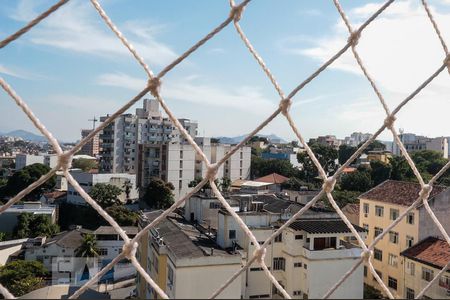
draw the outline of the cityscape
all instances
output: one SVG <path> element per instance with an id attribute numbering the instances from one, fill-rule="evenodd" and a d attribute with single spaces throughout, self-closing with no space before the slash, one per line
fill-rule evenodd
<path id="1" fill-rule="evenodd" d="M 4 3 L 0 8 L 0 220 L 0 299 L 450 299 L 450 134 L 448 130 L 450 56 L 445 29 L 450 27 L 450 4 L 449 0 L 323 1 L 187 1 L 19 0 Z"/>

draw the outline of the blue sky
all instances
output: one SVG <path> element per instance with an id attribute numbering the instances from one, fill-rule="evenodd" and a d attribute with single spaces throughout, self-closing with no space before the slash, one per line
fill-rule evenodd
<path id="1" fill-rule="evenodd" d="M 141 90 L 145 84 L 145 73 L 101 19 L 88 0 L 72 0 L 58 11 L 21 38 L 0 51 L 0 75 L 6 79 L 56 137 L 62 140 L 75 140 L 79 138 L 81 128 L 89 128 L 91 117 L 112 113 Z M 277 107 L 279 100 L 275 91 L 236 33 L 231 24 L 163 78 L 162 95 L 177 116 L 199 120 L 201 134 L 209 136 L 233 136 L 250 132 Z M 287 94 L 346 43 L 347 34 L 332 1 L 254 0 L 247 6 L 240 24 Z M 357 47 L 369 70 L 381 88 L 389 105 L 393 107 L 439 67 L 445 56 L 419 1 L 396 1 L 382 16 L 366 29 Z M 101 4 L 115 23 L 141 54 L 154 72 L 160 70 L 226 18 L 229 12 L 228 0 L 192 0 L 152 1 L 102 0 Z M 375 132 L 384 119 L 383 110 L 366 79 L 361 74 L 350 51 L 295 96 L 291 112 L 300 130 L 307 138 L 325 134 L 334 134 L 342 138 L 354 131 Z M 398 115 L 397 127 L 409 132 L 433 136 L 450 135 L 447 118 L 450 110 L 450 76 L 444 71 L 424 92 Z M 0 35 L 5 38 L 54 2 L 45 0 L 5 1 L 0 8 Z M 36 132 L 31 123 L 7 95 L 1 92 L 0 99 L 0 132 L 19 128 Z M 342 4 L 355 28 L 381 5 L 381 1 L 347 1 Z M 431 0 L 443 36 L 450 43 L 450 0 Z M 294 137 L 284 118 L 280 116 L 261 132 L 273 133 L 290 140 Z M 383 133 L 382 138 L 391 140 L 389 133 Z"/>

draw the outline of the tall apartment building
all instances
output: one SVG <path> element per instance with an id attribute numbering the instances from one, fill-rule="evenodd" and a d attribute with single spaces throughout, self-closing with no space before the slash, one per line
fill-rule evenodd
<path id="1" fill-rule="evenodd" d="M 87 143 L 83 146 L 77 154 L 84 155 L 88 155 L 94 157 L 96 157 L 99 153 L 99 134 L 96 134 L 93 139 L 92 139 Z M 93 130 L 91 129 L 82 129 L 81 132 L 81 137 L 82 139 L 88 136 Z"/>
<path id="2" fill-rule="evenodd" d="M 423 136 L 419 136 L 411 133 L 402 133 L 398 136 L 403 143 L 407 151 L 411 152 L 423 150 L 432 150 L 440 152 L 444 158 L 448 158 L 449 150 L 448 141 L 446 137 L 441 137 L 431 138 Z M 393 143 L 393 153 L 396 155 L 401 155 L 400 149 L 396 143 Z"/>
<path id="3" fill-rule="evenodd" d="M 53 168 L 57 165 L 58 161 L 58 158 L 56 154 L 50 154 L 44 153 L 42 154 L 37 155 L 25 154 L 17 154 L 15 160 L 15 170 L 17 171 L 27 166 L 37 163 L 43 164 L 51 168 Z"/>
<path id="4" fill-rule="evenodd" d="M 407 291 L 404 285 L 405 279 L 404 275 L 405 260 L 400 254 L 420 241 L 430 236 L 441 236 L 440 232 L 423 206 L 420 205 L 414 209 L 398 224 L 378 242 L 374 250 L 373 264 L 379 275 L 395 297 L 406 298 Z M 360 226 L 368 230 L 366 244 L 370 244 L 373 240 L 417 199 L 421 188 L 418 183 L 387 180 L 360 196 Z M 450 212 L 450 189 L 443 186 L 434 186 L 430 196 L 429 203 L 436 216 L 447 231 L 450 227 L 450 220 L 448 216 Z M 369 272 L 365 272 L 365 283 L 380 290 L 379 285 Z"/>
<path id="5" fill-rule="evenodd" d="M 344 144 L 349 145 L 355 147 L 369 139 L 373 136 L 372 134 L 368 133 L 357 132 L 353 132 L 349 137 L 345 137 L 344 142 Z"/>
<path id="6" fill-rule="evenodd" d="M 100 136 L 101 142 L 101 151 L 100 168 L 102 172 L 117 173 L 131 173 L 137 175 L 137 185 L 143 187 L 147 185 L 151 177 L 158 177 L 167 182 L 172 183 L 175 188 L 174 195 L 179 198 L 190 190 L 188 184 L 197 177 L 205 177 L 206 169 L 204 164 L 194 149 L 180 133 L 178 129 L 172 124 L 171 120 L 162 116 L 159 110 L 158 101 L 145 99 L 143 108 L 138 108 L 135 115 L 129 114 L 122 115 L 104 129 Z M 218 177 L 227 177 L 232 180 L 239 179 L 245 179 L 249 176 L 250 170 L 251 147 L 243 147 L 230 157 L 219 170 Z M 231 150 L 231 145 L 211 143 L 210 138 L 196 138 L 198 144 L 212 163 L 219 161 L 227 153 Z M 194 139 L 197 134 L 198 122 L 187 119 L 178 119 L 182 125 Z M 108 117 L 101 117 L 102 122 Z"/>

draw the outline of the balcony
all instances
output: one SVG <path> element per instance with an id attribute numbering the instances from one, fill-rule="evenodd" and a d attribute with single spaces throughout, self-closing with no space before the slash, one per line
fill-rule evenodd
<path id="1" fill-rule="evenodd" d="M 303 249 L 303 253 L 306 258 L 313 260 L 331 259 L 354 258 L 359 258 L 362 252 L 361 248 L 346 248 L 343 246 L 339 249 L 332 248 L 328 248 L 320 250 L 311 250 L 305 247 Z"/>

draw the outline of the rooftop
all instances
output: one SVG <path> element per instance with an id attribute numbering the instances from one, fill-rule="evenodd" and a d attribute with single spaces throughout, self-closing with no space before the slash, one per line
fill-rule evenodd
<path id="1" fill-rule="evenodd" d="M 241 187 L 262 187 L 271 185 L 272 183 L 265 182 L 251 181 L 247 181 L 243 183 L 242 182 Z"/>
<path id="2" fill-rule="evenodd" d="M 417 244 L 407 249 L 400 254 L 415 261 L 416 261 L 432 266 L 436 268 L 441 269 L 450 261 L 450 247 L 445 240 L 434 237 L 428 237 Z"/>
<path id="3" fill-rule="evenodd" d="M 285 182 L 290 179 L 286 177 L 276 173 L 273 173 L 256 179 L 253 181 L 262 182 L 263 182 L 275 184 L 280 184 Z"/>
<path id="4" fill-rule="evenodd" d="M 67 299 L 77 291 L 80 288 L 76 286 L 62 285 L 53 285 L 45 287 L 33 291 L 20 297 L 20 299 Z M 85 292 L 78 297 L 78 299 L 110 299 L 111 297 L 106 294 L 98 292 L 90 288 L 88 288 Z"/>
<path id="5" fill-rule="evenodd" d="M 295 230 L 302 230 L 308 233 L 316 234 L 331 233 L 352 233 L 348 227 L 342 220 L 338 219 L 321 219 L 319 220 L 302 220 L 296 221 L 290 224 L 289 227 Z M 364 232 L 366 230 L 354 224 L 355 229 L 359 232 Z"/>
<path id="6" fill-rule="evenodd" d="M 93 234 L 98 235 L 116 235 L 118 234 L 116 230 L 111 226 L 99 226 L 93 233 Z M 138 227 L 134 226 L 121 226 L 121 227 L 125 232 L 127 234 L 136 235 L 138 232 Z"/>
<path id="7" fill-rule="evenodd" d="M 208 256 L 233 256 L 234 254 L 219 247 L 214 240 L 204 234 L 195 227 L 180 216 L 173 213 L 157 225 L 153 234 L 161 238 L 162 238 L 164 244 L 176 258 L 198 258 Z M 144 213 L 147 219 L 147 222 L 150 222 L 160 215 L 162 211 L 154 211 Z M 213 250 L 211 255 L 211 249 Z"/>
<path id="8" fill-rule="evenodd" d="M 363 199 L 372 200 L 407 206 L 409 206 L 418 198 L 421 188 L 419 183 L 390 180 L 386 180 L 380 184 L 370 190 L 359 196 L 359 199 Z M 435 185 L 432 190 L 430 194 L 430 199 L 434 198 L 437 195 L 445 191 L 448 188 L 444 186 Z"/>
<path id="9" fill-rule="evenodd" d="M 39 214 L 53 214 L 55 211 L 56 207 L 51 205 L 43 205 L 39 202 L 26 202 L 23 204 L 13 205 L 4 211 L 7 213 L 26 213 L 24 212 Z"/>
<path id="10" fill-rule="evenodd" d="M 59 246 L 66 248 L 77 248 L 82 244 L 83 240 L 83 235 L 88 233 L 92 233 L 88 230 L 84 229 L 76 229 L 74 230 L 62 232 L 52 237 L 46 241 L 44 245 L 47 246 L 52 244 L 56 244 Z"/>
<path id="11" fill-rule="evenodd" d="M 348 204 L 342 208 L 342 211 L 345 213 L 354 214 L 359 215 L 360 209 L 360 205 L 357 203 L 350 203 Z"/>

